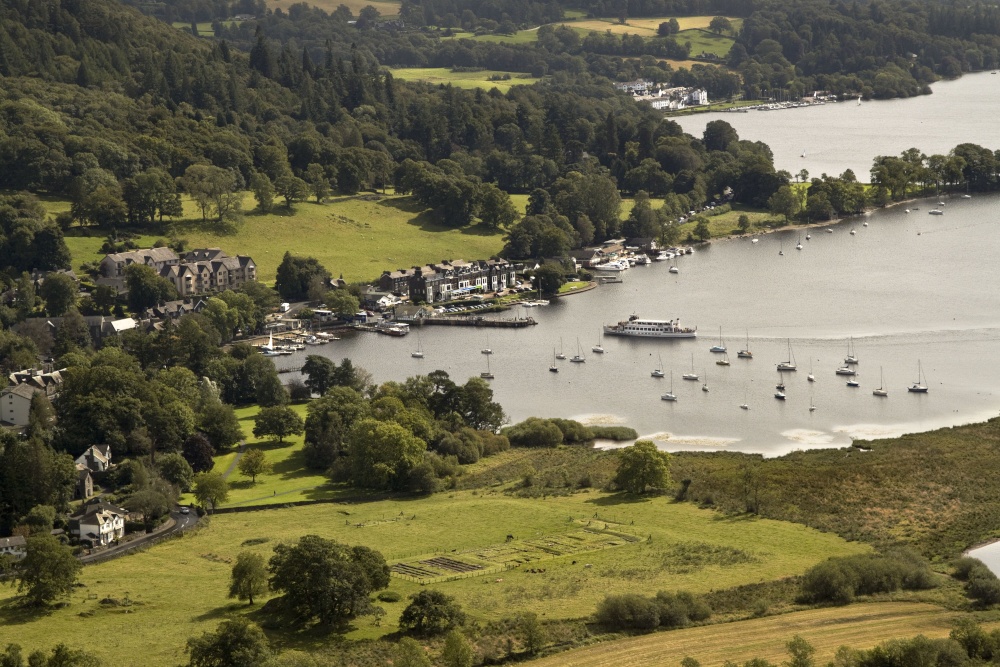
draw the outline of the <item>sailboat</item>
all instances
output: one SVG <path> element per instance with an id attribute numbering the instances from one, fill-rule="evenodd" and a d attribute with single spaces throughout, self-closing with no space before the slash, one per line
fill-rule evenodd
<path id="1" fill-rule="evenodd" d="M 788 339 L 788 360 L 777 364 L 777 371 L 796 371 L 797 367 L 794 358 L 790 345 L 790 339 Z"/>
<path id="2" fill-rule="evenodd" d="M 882 368 L 880 365 L 880 386 L 872 392 L 874 396 L 883 397 L 887 397 L 888 393 L 884 386 L 884 380 Z"/>
<path id="3" fill-rule="evenodd" d="M 421 359 L 425 356 L 422 350 L 422 346 L 419 331 L 418 332 L 418 342 L 417 349 L 411 353 L 411 357 Z"/>
<path id="4" fill-rule="evenodd" d="M 784 383 L 783 378 L 779 372 L 779 376 L 778 382 L 775 386 L 776 389 L 781 392 L 784 392 L 786 387 Z"/>
<path id="5" fill-rule="evenodd" d="M 731 366 L 730 361 L 728 355 L 728 353 L 724 353 L 724 357 L 723 358 L 716 361 L 716 364 L 722 366 Z"/>
<path id="6" fill-rule="evenodd" d="M 493 351 L 490 347 L 489 340 L 489 336 L 487 333 L 487 344 L 486 348 L 482 349 L 481 353 L 485 355 L 492 355 Z"/>
<path id="7" fill-rule="evenodd" d="M 748 392 L 748 388 L 745 388 L 745 394 L 744 403 L 740 405 L 740 408 L 744 410 L 749 410 L 749 406 L 747 400 Z"/>
<path id="8" fill-rule="evenodd" d="M 560 360 L 564 360 L 566 359 L 566 355 L 564 354 L 562 350 L 563 346 L 562 338 L 560 338 L 560 343 L 559 352 L 555 354 L 555 358 Z"/>
<path id="9" fill-rule="evenodd" d="M 276 349 L 273 342 L 273 333 L 269 331 L 269 335 L 268 344 L 259 346 L 259 349 L 262 355 L 269 357 L 276 356 L 280 356 L 281 352 Z"/>
<path id="10" fill-rule="evenodd" d="M 686 380 L 695 381 L 699 380 L 699 375 L 694 372 L 694 367 L 693 352 L 691 358 L 691 373 L 686 373 L 682 375 L 682 379 Z"/>
<path id="11" fill-rule="evenodd" d="M 807 381 L 810 382 L 814 382 L 816 381 L 815 377 L 813 373 L 813 367 L 812 360 L 810 357 L 810 370 L 808 375 L 807 376 Z"/>
<path id="12" fill-rule="evenodd" d="M 801 233 L 799 236 L 798 244 L 797 242 L 796 248 L 797 250 L 801 250 L 803 247 L 801 241 Z"/>
<path id="13" fill-rule="evenodd" d="M 746 340 L 746 344 L 745 348 L 739 351 L 737 356 L 740 358 L 752 359 L 753 355 L 749 348 L 749 337 L 747 329 Z"/>
<path id="14" fill-rule="evenodd" d="M 810 402 L 809 411 L 812 412 L 816 410 L 816 407 L 813 400 L 812 393 L 810 396 Z"/>
<path id="15" fill-rule="evenodd" d="M 577 354 L 572 357 L 569 361 L 576 363 L 581 363 L 585 362 L 585 359 L 580 348 L 579 339 L 577 339 Z"/>
<path id="16" fill-rule="evenodd" d="M 859 107 L 862 103 L 862 97 L 860 94 L 858 98 L 857 104 Z"/>
<path id="17" fill-rule="evenodd" d="M 852 377 L 852 378 L 848 380 L 847 379 L 846 386 L 851 387 L 855 387 L 855 388 L 860 386 L 860 384 L 856 378 Z"/>
<path id="18" fill-rule="evenodd" d="M 722 336 L 722 328 L 720 325 L 720 337 L 719 344 L 711 347 L 709 352 L 718 353 L 726 353 L 727 349 L 724 343 Z"/>
<path id="19" fill-rule="evenodd" d="M 673 384 L 673 371 L 671 371 L 670 378 L 670 389 L 668 392 L 661 395 L 661 400 L 668 401 L 675 401 L 678 399 L 674 393 Z"/>
<path id="20" fill-rule="evenodd" d="M 701 390 L 706 393 L 709 392 L 709 389 L 707 381 L 707 368 L 704 372 L 705 376 L 706 376 L 705 381 L 702 385 Z"/>
<path id="21" fill-rule="evenodd" d="M 658 363 L 656 368 L 652 371 L 651 376 L 653 377 L 660 378 L 664 377 L 664 373 L 662 370 L 662 358 L 658 353 Z"/>
<path id="22" fill-rule="evenodd" d="M 592 350 L 594 353 L 603 354 L 605 351 L 602 345 L 602 333 L 599 329 L 599 337 L 598 344 L 592 347 Z"/>
<path id="23" fill-rule="evenodd" d="M 783 256 L 783 241 L 781 240 L 779 240 L 779 255 Z"/>
<path id="24" fill-rule="evenodd" d="M 844 365 L 854 365 L 858 364 L 858 360 L 855 353 L 853 345 L 853 339 L 849 337 L 848 353 L 844 361 Z"/>
<path id="25" fill-rule="evenodd" d="M 559 370 L 558 366 L 556 364 L 556 352 L 554 347 L 553 352 L 553 361 L 551 366 L 550 364 L 549 371 L 552 372 L 558 372 Z"/>
<path id="26" fill-rule="evenodd" d="M 481 378 L 490 380 L 494 379 L 494 374 L 490 370 L 490 358 L 491 357 L 487 356 L 487 371 L 479 373 Z"/>
<path id="27" fill-rule="evenodd" d="M 925 380 L 922 373 L 922 369 L 919 359 L 918 362 L 918 379 L 908 387 L 908 392 L 919 393 L 928 393 L 928 387 L 924 384 Z"/>

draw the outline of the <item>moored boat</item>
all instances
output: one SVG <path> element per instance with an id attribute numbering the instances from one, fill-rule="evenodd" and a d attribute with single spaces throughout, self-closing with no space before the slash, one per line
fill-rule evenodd
<path id="1" fill-rule="evenodd" d="M 628 320 L 619 322 L 614 325 L 604 325 L 603 330 L 606 335 L 614 335 L 659 338 L 694 338 L 697 334 L 697 327 L 691 328 L 681 327 L 678 320 L 664 320 L 642 319 L 633 314 Z"/>

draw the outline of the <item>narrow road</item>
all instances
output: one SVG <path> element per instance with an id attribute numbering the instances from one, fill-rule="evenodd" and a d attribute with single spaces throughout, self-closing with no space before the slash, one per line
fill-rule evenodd
<path id="1" fill-rule="evenodd" d="M 198 524 L 199 518 L 196 512 L 192 510 L 187 514 L 182 514 L 178 508 L 170 513 L 170 518 L 165 526 L 154 532 L 146 534 L 140 537 L 120 545 L 89 554 L 79 556 L 79 560 L 84 564 L 95 562 L 101 562 L 124 555 L 130 552 L 171 535 L 189 530 Z"/>
<path id="2" fill-rule="evenodd" d="M 238 463 L 244 452 L 245 446 L 245 440 L 240 443 L 238 447 L 236 455 L 231 463 L 223 474 L 224 479 L 228 480 L 229 476 L 234 472 Z"/>

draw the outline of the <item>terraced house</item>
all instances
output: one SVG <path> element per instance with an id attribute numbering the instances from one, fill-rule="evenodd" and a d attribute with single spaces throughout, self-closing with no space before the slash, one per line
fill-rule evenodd
<path id="1" fill-rule="evenodd" d="M 132 264 L 141 264 L 152 267 L 158 274 L 173 283 L 180 297 L 219 292 L 229 289 L 235 289 L 247 282 L 256 280 L 256 265 L 251 257 L 239 255 L 232 258 L 219 248 L 194 249 L 179 257 L 171 248 L 151 248 L 107 255 L 101 262 L 101 270 L 103 277 L 99 282 L 112 285 L 121 291 L 125 291 L 124 276 L 125 269 Z"/>
<path id="2" fill-rule="evenodd" d="M 493 292 L 502 291 L 516 282 L 514 265 L 502 259 L 468 261 L 460 260 L 444 260 L 440 263 L 414 267 L 391 272 L 387 271 L 380 277 L 378 285 L 381 290 L 417 301 L 432 303 L 449 300 L 454 295 L 472 291 Z"/>

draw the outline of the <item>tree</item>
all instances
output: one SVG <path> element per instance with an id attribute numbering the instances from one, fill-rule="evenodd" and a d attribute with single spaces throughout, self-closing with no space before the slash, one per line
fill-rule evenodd
<path id="1" fill-rule="evenodd" d="M 410 595 L 411 602 L 404 610 L 400 616 L 399 625 L 402 630 L 422 635 L 439 634 L 460 626 L 465 622 L 465 615 L 460 606 L 453 598 L 438 590 L 430 589 L 424 589 L 417 593 Z"/>
<path id="2" fill-rule="evenodd" d="M 261 628 L 243 616 L 222 622 L 214 633 L 204 633 L 201 637 L 188 639 L 187 651 L 190 655 L 189 667 L 259 667 L 267 662 L 273 656 L 267 639 Z"/>
<path id="3" fill-rule="evenodd" d="M 79 289 L 75 280 L 65 273 L 49 273 L 38 290 L 39 295 L 45 301 L 47 313 L 55 318 L 64 314 L 71 308 L 75 306 Z"/>
<path id="4" fill-rule="evenodd" d="M 413 639 L 408 637 L 404 637 L 397 643 L 393 653 L 393 667 L 432 667 L 432 663 L 425 650 L 418 642 Z"/>
<path id="5" fill-rule="evenodd" d="M 131 264 L 125 268 L 124 272 L 126 285 L 128 289 L 128 308 L 135 313 L 139 313 L 146 309 L 154 306 L 163 301 L 169 301 L 177 298 L 176 287 L 168 280 L 158 275 L 152 267 L 140 264 Z"/>
<path id="6" fill-rule="evenodd" d="M 735 129 L 725 121 L 717 120 L 707 123 L 703 136 L 703 140 L 706 150 L 713 151 L 726 151 L 733 144 L 739 141 L 739 136 Z"/>
<path id="7" fill-rule="evenodd" d="M 27 667 L 101 667 L 101 662 L 97 657 L 82 650 L 71 649 L 64 644 L 60 643 L 53 648 L 50 657 L 40 650 L 33 651 L 28 658 Z M 9 644 L 0 656 L 0 667 L 24 667 L 25 663 L 21 654 L 21 647 L 16 644 Z"/>
<path id="8" fill-rule="evenodd" d="M 238 599 L 242 601 L 248 601 L 250 605 L 254 605 L 254 597 L 262 595 L 268 590 L 268 571 L 263 556 L 257 553 L 245 551 L 238 554 L 236 561 L 232 567 L 230 588 L 228 597 Z"/>
<path id="9" fill-rule="evenodd" d="M 376 489 L 404 489 L 410 471 L 420 463 L 426 450 L 426 443 L 399 424 L 366 418 L 355 423 L 345 439 L 351 466 L 351 483 L 357 486 Z"/>
<path id="10" fill-rule="evenodd" d="M 353 295 L 345 289 L 338 289 L 326 292 L 325 301 L 327 308 L 334 312 L 343 319 L 351 320 L 360 309 L 360 303 L 357 297 Z"/>
<path id="11" fill-rule="evenodd" d="M 244 436 L 241 425 L 232 406 L 216 398 L 202 405 L 199 417 L 199 429 L 208 441 L 214 453 L 225 451 L 243 440 Z"/>
<path id="12" fill-rule="evenodd" d="M 266 213 L 270 211 L 273 204 L 273 200 L 276 193 L 273 185 L 269 177 L 263 172 L 256 171 L 252 174 L 249 186 L 257 203 L 257 207 L 262 213 Z"/>
<path id="13" fill-rule="evenodd" d="M 314 535 L 305 535 L 295 545 L 279 544 L 269 562 L 270 589 L 283 593 L 281 604 L 304 619 L 315 619 L 324 624 L 329 624 L 368 612 L 370 607 L 369 597 L 373 592 L 387 587 L 389 582 L 389 569 L 380 553 L 364 547 L 352 547 Z"/>
<path id="14" fill-rule="evenodd" d="M 161 477 L 178 488 L 181 492 L 186 492 L 190 490 L 194 477 L 194 471 L 192 467 L 182 455 L 177 453 L 168 453 L 158 457 L 157 462 L 157 467 Z M 190 439 L 190 437 L 185 442 L 185 447 Z"/>
<path id="15" fill-rule="evenodd" d="M 308 164 L 305 174 L 305 181 L 307 182 L 312 193 L 316 198 L 317 203 L 321 203 L 330 193 L 330 182 L 322 165 L 316 163 Z"/>
<path id="16" fill-rule="evenodd" d="M 472 667 L 474 655 L 472 647 L 466 637 L 459 630 L 455 629 L 447 634 L 442 652 L 442 661 L 446 667 Z"/>
<path id="17" fill-rule="evenodd" d="M 304 430 L 304 421 L 295 410 L 286 406 L 263 407 L 255 418 L 255 425 L 253 431 L 255 437 L 268 437 L 279 442 L 283 442 L 283 438 L 290 435 L 301 435 Z"/>
<path id="18" fill-rule="evenodd" d="M 313 394 L 323 396 L 327 390 L 335 385 L 335 375 L 337 368 L 335 362 L 323 356 L 317 355 L 308 355 L 302 369 L 302 373 L 306 376 L 305 384 Z"/>
<path id="19" fill-rule="evenodd" d="M 54 536 L 44 534 L 27 538 L 26 545 L 26 556 L 21 560 L 16 576 L 18 583 L 18 592 L 25 594 L 26 602 L 33 606 L 46 606 L 61 597 L 68 595 L 76 581 L 82 564 L 74 557 L 70 548 L 61 544 Z"/>
<path id="20" fill-rule="evenodd" d="M 545 644 L 548 640 L 547 632 L 538 619 L 537 614 L 530 612 L 526 612 L 518 616 L 517 621 L 517 629 L 526 653 L 529 655 L 535 655 Z"/>
<path id="21" fill-rule="evenodd" d="M 282 298 L 289 301 L 306 300 L 313 276 L 319 276 L 326 280 L 330 278 L 330 273 L 315 259 L 311 257 L 306 258 L 294 256 L 286 252 L 277 270 L 275 287 Z"/>
<path id="22" fill-rule="evenodd" d="M 142 514 L 145 531 L 151 532 L 159 519 L 168 514 L 176 499 L 175 492 L 171 489 L 163 488 L 163 480 L 159 480 L 160 486 L 151 484 L 137 491 L 128 497 L 127 503 L 130 511 Z"/>
<path id="23" fill-rule="evenodd" d="M 228 499 L 229 490 L 227 481 L 220 473 L 208 472 L 204 472 L 195 476 L 194 481 L 194 494 L 200 505 L 210 511 Z"/>
<path id="24" fill-rule="evenodd" d="M 244 452 L 240 458 L 237 466 L 239 471 L 242 475 L 251 477 L 252 483 L 256 482 L 256 476 L 266 474 L 270 472 L 272 468 L 271 464 L 267 461 L 265 453 L 259 449 L 249 449 Z"/>
<path id="25" fill-rule="evenodd" d="M 518 219 L 518 211 L 511 201 L 509 194 L 490 182 L 481 186 L 481 197 L 482 201 L 479 217 L 485 225 L 493 229 L 498 229 L 502 227 L 509 227 Z"/>
<path id="26" fill-rule="evenodd" d="M 274 184 L 274 188 L 277 194 L 285 198 L 286 206 L 289 210 L 294 202 L 303 200 L 307 198 L 310 191 L 308 183 L 300 178 L 289 174 L 279 177 Z"/>
<path id="27" fill-rule="evenodd" d="M 723 16 L 715 16 L 710 22 L 709 27 L 710 31 L 718 34 L 731 33 L 733 29 L 732 24 L 729 19 Z"/>
<path id="28" fill-rule="evenodd" d="M 706 241 L 711 237 L 711 233 L 707 219 L 701 217 L 698 221 L 693 231 L 693 236 L 700 241 Z"/>
<path id="29" fill-rule="evenodd" d="M 49 505 L 35 505 L 23 519 L 23 524 L 28 527 L 32 535 L 43 534 L 49 534 L 52 530 L 56 514 L 55 508 Z"/>
<path id="30" fill-rule="evenodd" d="M 786 643 L 786 648 L 790 656 L 790 660 L 783 663 L 783 667 L 815 667 L 816 663 L 813 657 L 816 650 L 811 644 L 799 635 L 795 635 L 791 640 Z"/>
<path id="31" fill-rule="evenodd" d="M 745 233 L 749 230 L 751 226 L 751 222 L 749 217 L 745 214 L 741 214 L 738 219 L 738 227 L 741 232 Z"/>
<path id="32" fill-rule="evenodd" d="M 535 270 L 535 286 L 545 295 L 552 295 L 557 293 L 559 289 L 567 281 L 564 271 L 559 267 L 552 264 L 546 264 Z"/>
<path id="33" fill-rule="evenodd" d="M 183 445 L 181 454 L 188 463 L 194 473 L 200 473 L 209 471 L 214 467 L 213 450 L 212 445 L 203 433 L 197 432 L 187 438 Z"/>
<path id="34" fill-rule="evenodd" d="M 668 453 L 658 450 L 653 442 L 648 440 L 639 440 L 634 445 L 620 450 L 618 467 L 614 482 L 617 487 L 634 494 L 642 494 L 649 488 L 664 488 L 669 482 L 669 469 L 670 457 Z"/>
<path id="35" fill-rule="evenodd" d="M 794 193 L 789 185 L 784 185 L 777 190 L 768 200 L 768 208 L 771 213 L 777 215 L 782 215 L 787 220 L 791 219 L 799 210 L 800 204 L 799 198 Z"/>
<path id="36" fill-rule="evenodd" d="M 239 212 L 242 202 L 242 195 L 236 191 L 238 183 L 235 172 L 212 165 L 196 164 L 188 167 L 179 182 L 197 203 L 205 221 L 210 211 L 219 222 Z"/>

